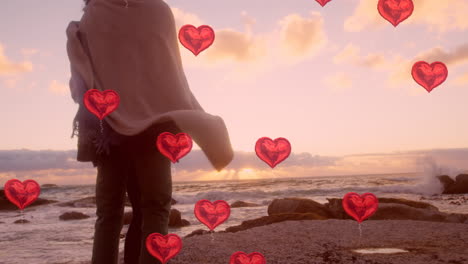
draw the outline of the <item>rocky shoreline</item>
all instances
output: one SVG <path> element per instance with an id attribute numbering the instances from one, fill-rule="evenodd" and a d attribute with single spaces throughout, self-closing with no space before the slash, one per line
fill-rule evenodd
<path id="1" fill-rule="evenodd" d="M 199 229 L 183 237 L 183 250 L 170 262 L 174 264 L 203 263 L 227 263 L 231 254 L 236 251 L 253 252 L 260 252 L 266 257 L 269 264 L 295 263 L 299 264 L 344 263 L 371 264 L 404 263 L 451 263 L 455 264 L 468 263 L 468 214 L 443 212 L 427 201 L 445 201 L 454 205 L 468 205 L 468 197 L 462 194 L 458 195 L 441 194 L 437 195 L 420 197 L 420 201 L 383 197 L 379 198 L 379 208 L 375 214 L 362 223 L 363 235 L 359 239 L 358 224 L 345 213 L 342 207 L 342 198 L 328 198 L 324 204 L 305 198 L 287 197 L 272 200 L 268 205 L 266 216 L 244 221 L 239 225 L 228 227 L 224 230 L 213 233 L 214 243 L 206 230 Z M 95 208 L 95 196 L 71 201 L 61 202 L 40 198 L 30 206 L 38 206 L 56 203 L 57 206 L 72 208 Z M 363 254 L 352 251 L 358 248 L 381 248 L 386 247 L 405 249 L 406 253 L 397 253 L 390 256 L 384 254 Z M 170 227 L 182 228 L 190 224 L 177 209 L 171 209 L 170 220 Z M 86 219 L 91 216 L 75 211 L 67 211 L 58 218 L 63 221 Z M 19 210 L 7 200 L 2 190 L 0 190 L 0 210 L 13 211 Z M 231 203 L 232 210 L 242 207 L 253 207 L 262 205 L 241 201 Z M 124 224 L 129 224 L 131 220 L 131 211 L 124 214 Z M 464 177 L 457 177 L 456 181 L 445 186 L 454 186 L 464 181 Z M 126 206 L 131 206 L 127 199 Z M 171 204 L 177 204 L 174 199 Z"/>
<path id="2" fill-rule="evenodd" d="M 411 264 L 445 263 L 460 264 L 468 263 L 468 225 L 462 224 L 404 220 L 369 220 L 362 223 L 362 235 L 360 239 L 357 221 L 332 219 L 311 221 L 306 220 L 290 221 L 252 228 L 234 233 L 216 233 L 212 242 L 210 235 L 203 235 L 183 238 L 183 250 L 171 260 L 171 264 L 185 264 L 194 263 L 215 264 L 228 263 L 229 257 L 235 250 L 250 253 L 255 251 L 264 254 L 268 264 L 294 263 L 299 264 L 349 263 L 358 264 L 388 264 L 392 263 Z M 395 248 L 402 249 L 408 252 L 393 254 L 360 254 L 352 250 L 366 248 Z"/>

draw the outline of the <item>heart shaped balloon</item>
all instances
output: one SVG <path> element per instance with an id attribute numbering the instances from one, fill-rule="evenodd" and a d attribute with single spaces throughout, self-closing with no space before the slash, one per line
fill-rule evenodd
<path id="1" fill-rule="evenodd" d="M 418 61 L 413 65 L 412 70 L 412 75 L 414 80 L 423 87 L 429 92 L 430 92 L 436 87 L 445 81 L 448 75 L 448 70 L 445 64 L 441 62 L 433 62 L 431 65 L 426 62 L 422 61 Z"/>
<path id="2" fill-rule="evenodd" d="M 4 191 L 7 198 L 10 201 L 14 204 L 21 210 L 32 203 L 39 197 L 40 193 L 40 188 L 39 184 L 35 181 L 30 179 L 22 182 L 16 179 L 13 179 L 6 182 L 4 186 Z"/>
<path id="3" fill-rule="evenodd" d="M 158 149 L 162 154 L 170 159 L 173 163 L 178 162 L 178 160 L 186 155 L 191 151 L 193 143 L 191 138 L 188 134 L 184 133 L 179 133 L 175 135 L 169 132 L 164 132 L 158 135 L 156 142 L 156 145 Z"/>
<path id="4" fill-rule="evenodd" d="M 414 5 L 412 0 L 379 0 L 378 5 L 378 11 L 382 17 L 391 23 L 395 27 L 400 23 L 408 18 L 412 13 L 414 9 Z"/>
<path id="5" fill-rule="evenodd" d="M 265 162 L 272 168 L 273 168 L 278 164 L 286 159 L 290 155 L 291 151 L 291 145 L 287 139 L 281 137 L 273 140 L 267 137 L 263 137 L 258 139 L 255 146 L 255 151 L 258 157 Z"/>
<path id="6" fill-rule="evenodd" d="M 347 214 L 354 218 L 354 219 L 360 223 L 366 219 L 371 216 L 377 211 L 378 205 L 378 199 L 374 194 L 370 193 L 365 193 L 361 195 L 351 192 L 346 194 L 343 198 L 342 205 Z"/>
<path id="7" fill-rule="evenodd" d="M 213 30 L 210 26 L 206 25 L 199 26 L 198 28 L 192 25 L 184 25 L 179 31 L 178 37 L 180 42 L 184 47 L 188 49 L 196 56 L 201 52 L 211 46 L 215 38 L 215 34 Z"/>
<path id="8" fill-rule="evenodd" d="M 331 1 L 332 0 L 316 0 L 322 7 L 326 5 L 327 3 Z"/>
<path id="9" fill-rule="evenodd" d="M 152 256 L 156 258 L 164 264 L 179 253 L 182 248 L 182 241 L 178 235 L 174 234 L 170 234 L 164 235 L 157 233 L 153 233 L 147 236 L 146 242 L 146 246 L 147 250 Z"/>
<path id="10" fill-rule="evenodd" d="M 204 224 L 213 232 L 214 228 L 226 221 L 230 215 L 230 207 L 228 203 L 222 200 L 218 200 L 213 203 L 206 199 L 202 199 L 195 204 L 194 213 L 196 217 L 200 222 Z"/>
<path id="11" fill-rule="evenodd" d="M 89 89 L 84 95 L 84 103 L 87 109 L 101 120 L 115 110 L 118 106 L 120 102 L 120 98 L 116 91 L 110 90 L 100 91 L 96 89 Z"/>
<path id="12" fill-rule="evenodd" d="M 265 258 L 261 253 L 255 252 L 251 253 L 247 255 L 246 253 L 239 251 L 231 255 L 229 264 L 266 264 L 266 262 Z"/>

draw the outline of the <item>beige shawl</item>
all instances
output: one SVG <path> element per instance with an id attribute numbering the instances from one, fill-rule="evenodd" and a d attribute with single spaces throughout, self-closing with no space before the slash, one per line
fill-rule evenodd
<path id="1" fill-rule="evenodd" d="M 219 117 L 207 114 L 199 104 L 189 88 L 182 66 L 174 18 L 171 10 L 163 0 L 127 0 L 129 6 L 122 0 L 92 0 L 87 6 L 80 22 L 71 21 L 67 29 L 67 48 L 72 70 L 72 79 L 81 78 L 81 82 L 89 89 L 107 90 L 112 89 L 120 95 L 120 106 L 104 119 L 117 132 L 124 135 L 135 135 L 156 123 L 173 120 L 182 131 L 188 133 L 199 146 L 216 169 L 220 170 L 229 164 L 233 157 L 233 152 L 226 127 L 223 120 Z M 78 92 L 71 84 L 72 97 L 77 97 Z M 85 48 L 89 51 L 90 57 L 86 55 Z M 82 47 L 78 34 L 84 43 Z"/>

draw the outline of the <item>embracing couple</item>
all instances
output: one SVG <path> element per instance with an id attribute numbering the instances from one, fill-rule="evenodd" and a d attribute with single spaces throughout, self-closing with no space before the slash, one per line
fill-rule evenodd
<path id="1" fill-rule="evenodd" d="M 228 165 L 234 156 L 223 118 L 206 113 L 191 92 L 184 74 L 177 38 L 177 31 L 173 14 L 168 5 L 161 0 L 85 0 L 82 20 L 70 22 L 67 29 L 67 50 L 71 71 L 70 88 L 72 99 L 80 105 L 74 120 L 72 137 L 78 135 L 78 161 L 91 162 L 97 168 L 96 191 L 96 219 L 92 258 L 92 264 L 116 264 L 118 260 L 120 234 L 122 225 L 126 192 L 132 205 L 133 217 L 125 238 L 124 257 L 125 264 L 161 263 L 147 252 L 145 242 L 147 236 L 152 233 L 167 234 L 172 193 L 171 161 L 160 153 L 155 144 L 157 136 L 163 132 L 187 132 L 200 147 L 215 169 L 219 171 Z M 101 122 L 83 106 L 83 95 L 90 89 L 117 91 L 120 98 L 120 105 Z"/>

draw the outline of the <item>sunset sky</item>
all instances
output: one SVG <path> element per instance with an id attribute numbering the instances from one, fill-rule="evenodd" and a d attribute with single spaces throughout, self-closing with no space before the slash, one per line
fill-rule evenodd
<path id="1" fill-rule="evenodd" d="M 375 173 L 379 165 L 366 165 L 369 155 L 397 164 L 394 171 L 403 172 L 416 169 L 400 165 L 406 154 L 394 154 L 437 149 L 464 149 L 458 167 L 468 162 L 468 113 L 468 0 L 414 0 L 415 9 L 412 16 L 395 28 L 377 12 L 377 0 L 333 0 L 323 7 L 313 0 L 285 1 L 249 0 L 167 0 L 173 11 L 178 29 L 184 24 L 209 25 L 215 30 L 216 39 L 211 47 L 196 57 L 180 45 L 186 75 L 192 90 L 205 111 L 223 118 L 229 131 L 233 148 L 239 152 L 252 152 L 257 139 L 264 136 L 272 138 L 285 137 L 291 142 L 293 152 L 296 156 L 306 152 L 312 157 L 360 157 L 366 161 L 341 169 L 350 173 Z M 1 157 L 9 156 L 8 151 L 21 149 L 66 151 L 76 150 L 77 138 L 71 139 L 72 121 L 78 107 L 72 100 L 68 86 L 70 71 L 65 45 L 66 41 L 65 30 L 70 20 L 79 20 L 82 14 L 83 0 L 4 0 L 0 9 L 0 121 L 2 125 L 0 143 Z M 449 72 L 447 80 L 429 93 L 411 78 L 412 63 L 420 60 L 445 62 Z M 8 162 L 0 160 L 0 182 L 15 175 L 12 169 L 1 168 Z M 324 167 L 320 174 L 343 173 Z M 207 176 L 191 176 L 187 174 L 183 179 L 208 179 Z"/>

